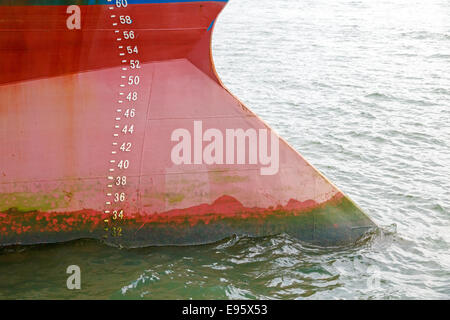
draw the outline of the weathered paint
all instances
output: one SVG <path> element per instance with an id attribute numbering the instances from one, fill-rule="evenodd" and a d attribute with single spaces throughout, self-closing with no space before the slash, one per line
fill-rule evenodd
<path id="1" fill-rule="evenodd" d="M 280 205 L 274 208 L 248 208 L 233 197 L 224 196 L 209 204 L 205 204 L 183 209 L 176 209 L 165 212 L 141 215 L 139 214 L 127 216 L 113 224 L 105 224 L 104 219 L 110 218 L 104 214 L 87 210 L 67 213 L 47 212 L 20 212 L 11 210 L 0 215 L 0 229 L 2 243 L 15 243 L 16 239 L 21 238 L 21 243 L 47 242 L 51 239 L 70 239 L 94 237 L 100 238 L 110 233 L 109 228 L 121 228 L 122 236 L 109 240 L 128 246 L 151 245 L 196 244 L 216 241 L 235 233 L 256 236 L 286 232 L 302 240 L 315 243 L 332 245 L 343 244 L 356 240 L 360 235 L 360 230 L 353 228 L 357 224 L 366 230 L 372 226 L 370 219 L 361 215 L 357 208 L 341 194 L 337 194 L 334 198 L 324 203 L 319 204 L 312 201 L 299 202 L 292 199 L 284 206 Z"/>
<path id="2" fill-rule="evenodd" d="M 204 130 L 211 128 L 224 132 L 228 129 L 271 129 L 224 88 L 215 71 L 211 56 L 211 25 L 225 4 L 221 1 L 130 1 L 125 14 L 132 16 L 137 39 L 123 43 L 138 44 L 141 67 L 135 74 L 140 76 L 139 100 L 132 104 L 139 114 L 133 121 L 134 134 L 114 140 L 114 119 L 122 70 L 115 30 L 109 21 L 110 9 L 100 1 L 0 1 L 0 153 L 0 244 L 27 244 L 70 240 L 85 237 L 100 238 L 112 243 L 128 246 L 207 243 L 235 234 L 261 236 L 285 232 L 303 240 L 326 245 L 340 244 L 355 240 L 374 224 L 359 208 L 306 161 L 281 138 L 279 148 L 279 171 L 273 175 L 260 175 L 261 164 L 174 164 L 170 157 L 172 147 L 171 134 L 176 128 L 185 128 L 193 133 L 193 122 L 201 120 Z M 131 142 L 134 150 L 126 155 L 131 165 L 126 172 L 128 184 L 115 188 L 128 196 L 119 208 L 124 210 L 123 218 L 114 219 L 105 203 L 111 166 L 111 144 L 115 141 Z M 65 30 L 68 4 L 80 4 L 83 20 L 81 30 Z M 118 25 L 117 29 L 121 32 L 131 27 Z"/>
<path id="3" fill-rule="evenodd" d="M 114 35 L 109 17 L 110 11 L 107 5 L 81 5 L 81 30 L 67 30 L 66 19 L 70 16 L 66 13 L 67 5 L 26 5 L 17 1 L 12 2 L 0 0 L 0 41 L 2 45 L 0 51 L 1 70 L 0 75 L 0 84 L 39 78 L 44 78 L 117 66 L 121 63 L 117 58 L 117 49 L 112 46 Z M 194 47 L 202 38 L 211 22 L 219 13 L 226 2 L 215 1 L 176 3 L 130 4 L 134 2 L 129 0 L 126 14 L 134 17 L 132 30 L 139 30 L 141 49 L 140 59 L 144 62 L 186 58 Z M 69 4 L 85 3 L 89 1 L 64 1 Z M 47 1 L 47 3 L 58 3 L 58 1 Z"/>

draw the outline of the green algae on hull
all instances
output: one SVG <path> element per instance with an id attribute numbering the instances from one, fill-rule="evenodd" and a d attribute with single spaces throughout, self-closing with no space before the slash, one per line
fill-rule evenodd
<path id="1" fill-rule="evenodd" d="M 59 242 L 82 238 L 92 238 L 101 239 L 109 243 L 126 247 L 134 247 L 172 245 L 192 245 L 216 242 L 232 235 L 243 235 L 253 237 L 258 237 L 285 233 L 302 241 L 325 246 L 343 245 L 355 241 L 376 225 L 351 201 L 342 195 L 317 206 L 303 209 L 288 209 L 284 207 L 268 209 L 243 207 L 232 214 L 216 212 L 212 209 L 203 214 L 189 208 L 160 214 L 138 215 L 105 225 L 103 213 L 87 210 L 70 213 L 50 213 L 32 212 L 13 215 L 9 213 L 0 213 L 0 244 L 25 244 Z M 13 226 L 21 228 L 12 230 Z"/>
<path id="2" fill-rule="evenodd" d="M 0 194 L 0 212 L 5 212 L 12 209 L 19 212 L 42 211 L 44 212 L 53 210 L 57 208 L 66 208 L 71 200 L 71 192 L 57 192 L 52 195 L 48 193 L 39 193 L 19 192 L 16 193 Z"/>
<path id="3" fill-rule="evenodd" d="M 134 243 L 130 246 L 164 245 L 203 244 L 218 241 L 234 234 L 254 237 L 258 237 L 285 233 L 302 241 L 324 246 L 342 245 L 354 242 L 364 235 L 369 230 L 376 227 L 373 221 L 350 200 L 344 196 L 340 199 L 330 201 L 316 208 L 300 212 L 295 210 L 288 211 L 282 210 L 269 211 L 261 216 L 243 213 L 238 217 L 221 217 L 215 213 L 211 213 L 210 220 L 206 219 L 193 225 L 187 216 L 183 221 L 160 223 L 151 222 L 145 224 L 137 231 L 132 232 L 134 237 L 121 239 L 125 243 L 129 241 Z M 130 226 L 125 223 L 123 227 L 124 235 L 129 234 L 132 230 L 126 231 Z"/>

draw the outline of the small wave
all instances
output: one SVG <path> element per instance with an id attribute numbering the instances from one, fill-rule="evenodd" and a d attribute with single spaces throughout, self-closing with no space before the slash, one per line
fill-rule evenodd
<path id="1" fill-rule="evenodd" d="M 442 40 L 446 40 L 450 39 L 450 34 L 436 32 L 422 31 L 413 31 L 409 32 L 405 32 L 399 34 L 402 37 L 408 38 L 421 40 L 428 39 Z"/>
<path id="2" fill-rule="evenodd" d="M 450 90 L 443 88 L 436 88 L 431 91 L 434 93 L 442 94 L 446 95 L 450 95 Z"/>
<path id="3" fill-rule="evenodd" d="M 375 99 L 381 101 L 389 101 L 396 100 L 396 98 L 392 96 L 377 92 L 376 92 L 365 95 L 366 99 L 367 98 Z"/>
<path id="4" fill-rule="evenodd" d="M 363 246 L 373 248 L 384 248 L 388 246 L 393 242 L 397 235 L 397 227 L 396 223 L 384 226 L 379 226 L 369 231 L 356 241 L 356 246 Z"/>
<path id="5" fill-rule="evenodd" d="M 427 58 L 436 59 L 450 59 L 450 54 L 435 54 L 427 56 Z"/>

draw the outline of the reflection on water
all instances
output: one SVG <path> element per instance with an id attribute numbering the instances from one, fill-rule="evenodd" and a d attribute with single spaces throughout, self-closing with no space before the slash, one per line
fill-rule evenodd
<path id="1" fill-rule="evenodd" d="M 377 229 L 354 245 L 346 247 L 322 248 L 302 243 L 285 235 L 262 238 L 231 237 L 213 245 L 177 247 L 153 247 L 133 249 L 113 248 L 93 240 L 81 240 L 59 244 L 4 248 L 0 255 L 0 298 L 102 298 L 125 299 L 252 299 L 269 298 L 278 299 L 317 298 L 324 297 L 330 292 L 338 292 L 341 297 L 364 297 L 369 292 L 372 297 L 384 297 L 386 288 L 381 288 L 374 277 L 378 277 L 379 269 L 369 269 L 379 265 L 367 253 L 383 250 L 396 240 L 395 225 L 388 229 Z M 75 264 L 81 268 L 81 291 L 71 291 L 66 288 L 66 267 Z M 345 286 L 351 280 L 357 291 L 349 291 Z"/>

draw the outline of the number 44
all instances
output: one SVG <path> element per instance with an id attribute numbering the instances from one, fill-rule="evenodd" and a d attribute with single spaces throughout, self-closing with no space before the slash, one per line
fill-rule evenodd
<path id="1" fill-rule="evenodd" d="M 131 135 L 134 131 L 134 125 L 125 125 L 121 131 L 122 132 L 125 134 L 130 133 Z"/>

